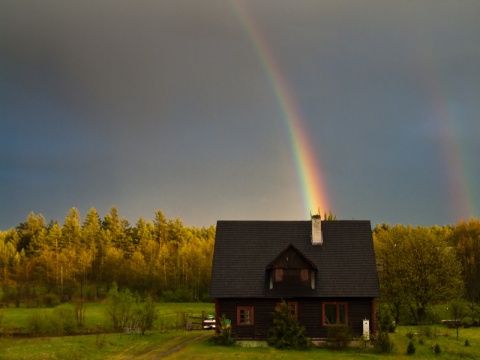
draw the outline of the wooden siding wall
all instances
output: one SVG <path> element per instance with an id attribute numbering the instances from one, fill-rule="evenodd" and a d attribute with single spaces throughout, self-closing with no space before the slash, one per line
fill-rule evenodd
<path id="1" fill-rule="evenodd" d="M 273 324 L 273 313 L 276 305 L 281 299 L 216 299 L 217 322 L 224 313 L 227 318 L 231 320 L 233 334 L 236 339 L 246 339 L 265 340 L 268 336 L 268 332 Z M 372 314 L 372 298 L 337 298 L 333 299 L 327 298 L 322 299 L 314 298 L 304 298 L 298 299 L 292 298 L 285 301 L 294 301 L 298 303 L 298 318 L 300 325 L 305 326 L 306 330 L 306 336 L 313 338 L 327 338 L 328 328 L 322 326 L 322 302 L 346 302 L 348 305 L 348 324 L 352 329 L 353 334 L 356 336 L 362 335 L 363 329 L 363 320 L 366 319 L 370 320 L 370 330 L 373 331 L 372 322 L 374 314 Z M 237 306 L 254 306 L 254 325 L 248 326 L 237 326 Z"/>

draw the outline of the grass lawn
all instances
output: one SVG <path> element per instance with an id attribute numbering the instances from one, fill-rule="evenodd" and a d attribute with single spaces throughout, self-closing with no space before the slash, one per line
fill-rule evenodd
<path id="1" fill-rule="evenodd" d="M 405 359 L 412 357 L 405 355 L 410 338 L 406 335 L 413 334 L 412 339 L 416 348 L 414 356 L 429 359 L 435 359 L 439 358 L 448 359 L 480 359 L 480 328 L 459 328 L 459 340 L 456 339 L 456 330 L 439 325 L 433 325 L 428 327 L 414 326 L 409 327 L 407 326 L 399 327 L 392 338 L 394 340 L 398 354 L 402 354 Z M 440 346 L 441 354 L 434 354 L 434 348 L 437 343 Z M 470 346 L 466 347 L 464 342 L 468 340 Z"/>
<path id="2" fill-rule="evenodd" d="M 11 307 L 0 309 L 0 318 L 1 316 L 0 332 L 3 326 L 4 329 L 26 329 L 28 318 L 39 311 L 49 312 L 53 311 L 53 308 L 28 308 L 22 307 L 18 308 Z M 199 314 L 203 311 L 212 314 L 214 313 L 214 305 L 211 303 L 157 303 L 157 307 L 161 322 L 162 321 L 176 322 L 176 313 L 186 312 Z M 108 318 L 106 317 L 103 303 L 87 303 L 85 313 L 85 326 L 89 328 L 102 328 L 109 326 Z"/>
<path id="3" fill-rule="evenodd" d="M 402 326 L 397 328 L 397 333 L 389 335 L 395 345 L 395 351 L 391 354 L 376 354 L 364 348 L 355 348 L 344 350 L 334 350 L 322 348 L 311 349 L 303 351 L 278 350 L 270 348 L 249 348 L 213 346 L 206 339 L 190 344 L 180 351 L 171 355 L 168 359 L 216 359 L 224 357 L 233 357 L 237 359 L 321 359 L 329 360 L 340 359 L 344 360 L 357 359 L 398 359 L 405 360 L 414 358 L 423 359 L 480 359 L 480 328 L 459 329 L 459 341 L 456 340 L 456 331 L 442 326 L 421 327 L 417 326 L 408 327 Z M 407 348 L 410 338 L 406 335 L 411 333 L 416 348 L 415 355 L 407 355 Z M 434 348 L 437 343 L 440 347 L 441 354 L 434 354 Z M 465 347 L 465 339 L 469 340 L 470 346 Z M 430 337 L 425 336 L 426 332 Z"/>
<path id="4" fill-rule="evenodd" d="M 162 353 L 176 346 L 182 341 L 198 336 L 198 332 L 176 331 L 163 332 L 151 332 L 143 336 L 136 334 L 108 334 L 73 336 L 60 337 L 18 338 L 0 338 L 0 359 L 5 360 L 23 359 L 27 360 L 48 359 L 129 359 L 133 357 L 141 359 L 147 349 L 149 355 Z"/>
<path id="5" fill-rule="evenodd" d="M 6 308 L 0 309 L 1 318 L 0 329 L 0 360 L 7 359 L 112 359 L 141 358 L 147 354 L 162 353 L 176 346 L 181 342 L 203 335 L 213 334 L 214 332 L 184 331 L 182 326 L 180 331 L 159 331 L 158 329 L 172 328 L 182 312 L 200 314 L 203 310 L 208 314 L 214 313 L 214 304 L 206 303 L 157 303 L 159 317 L 156 331 L 150 331 L 144 336 L 137 334 L 107 334 L 55 337 L 45 337 L 21 338 L 7 335 L 13 332 L 23 332 L 26 328 L 29 317 L 39 312 L 52 312 L 53 308 Z M 103 303 L 89 303 L 86 307 L 85 327 L 91 329 L 106 328 L 110 325 L 106 316 Z"/>
<path id="6" fill-rule="evenodd" d="M 318 348 L 301 351 L 279 350 L 268 348 L 242 348 L 235 346 L 230 347 L 214 346 L 210 344 L 208 340 L 203 340 L 190 344 L 177 353 L 171 355 L 170 359 L 207 359 L 227 357 L 233 357 L 237 359 L 301 359 L 305 360 L 312 359 L 335 360 L 372 359 L 380 360 L 389 359 L 409 360 L 413 358 L 424 359 L 480 359 L 480 328 L 460 329 L 458 342 L 456 338 L 456 331 L 442 326 L 430 326 L 426 331 L 433 335 L 428 339 L 424 334 L 426 328 L 416 327 L 398 327 L 396 333 L 390 335 L 396 349 L 393 354 L 376 354 L 363 348 L 341 350 L 333 350 L 322 348 Z M 415 355 L 406 355 L 407 346 L 410 340 L 407 334 L 411 332 L 416 334 L 412 337 L 416 347 Z M 441 353 L 436 355 L 433 348 L 437 343 L 440 347 Z M 465 347 L 465 339 L 469 339 L 470 347 Z M 434 337 L 435 332 L 441 336 Z"/>
<path id="7" fill-rule="evenodd" d="M 110 359 L 121 360 L 134 358 L 142 360 L 159 358 L 169 350 L 183 343 L 202 335 L 208 335 L 200 340 L 186 344 L 182 349 L 163 358 L 170 359 L 216 359 L 220 358 L 251 359 L 307 360 L 311 359 L 338 360 L 371 359 L 381 360 L 396 359 L 405 360 L 414 358 L 423 359 L 480 359 L 480 328 L 460 329 L 460 340 L 456 340 L 455 331 L 440 327 L 431 327 L 431 330 L 438 330 L 443 336 L 428 339 L 423 335 L 413 335 L 416 347 L 415 355 L 406 355 L 406 349 L 410 339 L 406 336 L 410 332 L 419 333 L 420 327 L 399 327 L 397 333 L 390 335 L 397 348 L 393 354 L 383 355 L 373 353 L 363 348 L 357 349 L 338 350 L 322 349 L 316 348 L 303 351 L 279 350 L 272 348 L 244 348 L 236 346 L 226 347 L 214 345 L 208 340 L 213 333 L 209 331 L 173 331 L 163 332 L 153 331 L 144 336 L 133 334 L 111 334 L 63 337 L 21 339 L 15 338 L 0 338 L 0 359 Z M 432 348 L 437 342 L 443 351 L 439 355 L 434 354 Z M 465 347 L 464 342 L 468 338 L 471 346 Z M 423 337 L 423 346 L 419 343 Z"/>
<path id="8" fill-rule="evenodd" d="M 158 331 L 167 328 L 163 322 L 178 319 L 178 313 L 191 312 L 198 314 L 202 312 L 213 313 L 213 304 L 195 303 L 158 303 L 160 317 L 156 325 L 156 330 L 148 332 L 145 336 L 134 334 L 108 334 L 54 337 L 22 338 L 8 336 L 8 329 L 20 329 L 26 326 L 28 317 L 39 311 L 52 311 L 52 309 L 10 308 L 0 310 L 3 317 L 0 326 L 0 333 L 5 334 L 0 339 L 0 360 L 19 359 L 114 359 L 119 360 L 135 358 L 140 360 L 161 358 L 174 359 L 210 359 L 226 357 L 233 357 L 237 359 L 300 359 L 304 360 L 321 358 L 327 360 L 372 359 L 380 360 L 389 359 L 480 359 L 480 328 L 459 329 L 459 340 L 456 340 L 456 330 L 440 326 L 421 327 L 417 326 L 399 326 L 395 334 L 389 334 L 395 345 L 395 353 L 386 355 L 376 354 L 365 348 L 341 350 L 333 350 L 321 348 L 314 348 L 302 351 L 277 350 L 273 348 L 244 348 L 237 346 L 226 347 L 213 345 L 208 339 L 213 335 L 213 331 L 192 331 L 176 330 Z M 106 327 L 108 323 L 104 313 L 104 305 L 101 303 L 87 304 L 86 313 L 86 326 L 90 328 Z M 417 349 L 414 355 L 407 355 L 406 350 L 411 337 Z M 442 353 L 434 354 L 434 348 L 437 343 Z M 167 353 L 181 344 L 185 345 L 174 352 Z M 193 342 L 189 341 L 203 335 L 208 336 Z M 466 347 L 464 341 L 468 339 L 470 346 Z"/>

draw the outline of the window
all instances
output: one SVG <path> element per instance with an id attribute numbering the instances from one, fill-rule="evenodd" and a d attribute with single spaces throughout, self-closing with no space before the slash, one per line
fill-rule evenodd
<path id="1" fill-rule="evenodd" d="M 298 303 L 296 302 L 289 302 L 287 303 L 290 313 L 290 315 L 295 317 L 298 318 Z"/>
<path id="2" fill-rule="evenodd" d="M 248 306 L 243 307 L 237 307 L 237 325 L 241 326 L 248 325 L 254 325 L 254 307 L 252 306 Z"/>
<path id="3" fill-rule="evenodd" d="M 323 326 L 334 325 L 342 325 L 347 324 L 348 319 L 347 310 L 347 303 L 343 302 L 333 302 L 329 303 L 323 303 L 322 312 L 323 310 Z"/>
<path id="4" fill-rule="evenodd" d="M 300 277 L 302 282 L 307 282 L 309 279 L 309 270 L 307 269 L 301 269 L 300 272 Z"/>
<path id="5" fill-rule="evenodd" d="M 289 311 L 289 313 L 291 316 L 298 317 L 298 302 L 288 302 L 286 303 Z M 282 303 L 277 303 L 276 305 L 277 309 Z"/>
<path id="6" fill-rule="evenodd" d="M 275 271 L 275 277 L 274 275 L 275 282 L 279 282 L 283 281 L 284 271 L 284 270 L 280 268 L 276 268 Z"/>

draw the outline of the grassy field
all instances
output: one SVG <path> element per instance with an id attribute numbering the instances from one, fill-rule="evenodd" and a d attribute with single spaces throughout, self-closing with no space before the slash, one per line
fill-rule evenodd
<path id="1" fill-rule="evenodd" d="M 26 329 L 28 318 L 34 314 L 40 312 L 52 312 L 53 308 L 28 308 L 22 307 L 18 308 L 11 307 L 0 309 L 0 314 L 1 320 L 0 325 L 0 329 Z M 190 313 L 200 313 L 204 311 L 213 315 L 214 309 L 213 304 L 207 303 L 157 303 L 157 307 L 159 315 L 159 321 L 167 322 L 171 323 L 176 321 L 176 315 L 183 312 Z M 90 328 L 108 328 L 109 324 L 105 312 L 103 303 L 89 303 L 86 305 L 85 320 L 85 327 Z"/>
<path id="2" fill-rule="evenodd" d="M 372 359 L 382 360 L 387 359 L 398 359 L 403 360 L 415 358 L 422 359 L 480 359 L 480 328 L 460 329 L 460 339 L 456 340 L 455 331 L 442 327 L 431 327 L 432 334 L 438 332 L 441 336 L 429 338 L 420 334 L 423 330 L 419 327 L 399 327 L 396 333 L 391 335 L 397 350 L 392 354 L 386 355 L 374 354 L 369 349 L 359 348 L 343 350 L 320 349 L 316 348 L 303 351 L 278 350 L 271 348 L 244 348 L 236 346 L 226 347 L 213 345 L 208 339 L 212 336 L 212 331 L 171 331 L 163 332 L 153 331 L 144 336 L 136 334 L 110 334 L 64 337 L 20 339 L 16 338 L 0 338 L 0 359 L 111 359 L 120 360 L 133 358 L 138 359 L 156 359 L 160 358 L 175 359 L 212 359 L 233 357 L 237 359 L 299 359 L 307 360 L 320 358 L 327 360 Z M 415 355 L 406 355 L 407 344 L 410 340 L 407 336 L 408 332 L 417 333 L 413 337 L 416 348 Z M 183 343 L 188 343 L 178 351 L 168 354 L 169 350 L 173 349 Z M 434 354 L 433 347 L 438 343 L 441 349 L 441 354 Z M 469 339 L 470 347 L 464 347 L 465 339 Z M 200 336 L 205 336 L 197 341 L 187 342 Z"/>
<path id="3" fill-rule="evenodd" d="M 161 316 L 155 330 L 149 332 L 144 336 L 137 334 L 100 334 L 76 336 L 24 338 L 8 336 L 8 329 L 25 327 L 28 317 L 38 311 L 52 311 L 52 309 L 41 309 L 13 308 L 1 309 L 2 319 L 0 330 L 3 335 L 0 339 L 0 360 L 21 359 L 144 359 L 210 359 L 226 357 L 233 357 L 237 359 L 316 359 L 320 358 L 328 360 L 369 359 L 381 360 L 386 359 L 480 359 L 480 328 L 460 328 L 458 341 L 455 329 L 449 329 L 444 326 L 412 327 L 402 326 L 398 327 L 396 333 L 390 336 L 395 345 L 395 353 L 386 355 L 374 354 L 370 349 L 354 348 L 341 351 L 315 348 L 303 351 L 282 351 L 271 348 L 244 348 L 237 346 L 226 347 L 213 345 L 209 340 L 213 332 L 203 331 L 165 330 L 161 328 L 161 322 L 171 318 L 175 318 L 177 313 L 188 312 L 200 313 L 202 310 L 213 314 L 213 304 L 193 303 L 183 304 L 167 303 L 158 303 L 158 309 Z M 91 328 L 106 327 L 107 322 L 102 303 L 98 304 L 88 304 L 86 314 L 86 326 Z M 414 355 L 406 355 L 406 349 L 411 338 L 417 349 Z M 433 350 L 438 343 L 441 353 L 436 355 Z M 467 339 L 470 346 L 464 346 Z"/>
<path id="4" fill-rule="evenodd" d="M 182 342 L 198 336 L 199 331 L 169 331 L 167 332 L 151 332 L 143 336 L 136 334 L 107 334 L 72 336 L 59 337 L 19 338 L 0 338 L 0 359 L 5 360 L 32 359 L 116 359 L 144 358 L 152 358 L 173 348 Z"/>
<path id="5" fill-rule="evenodd" d="M 480 359 L 480 328 L 460 329 L 458 342 L 456 338 L 456 332 L 443 326 L 430 326 L 429 328 L 415 327 L 398 327 L 396 334 L 390 334 L 396 348 L 394 353 L 386 355 L 376 354 L 366 348 L 355 348 L 344 350 L 321 349 L 317 348 L 304 351 L 282 351 L 270 348 L 246 348 L 213 346 L 206 340 L 195 342 L 169 357 L 169 359 L 207 359 L 227 357 L 233 357 L 237 359 L 305 359 L 343 360 L 358 359 L 375 359 L 379 360 L 390 359 L 396 359 L 403 360 L 415 358 L 424 359 Z M 410 339 L 406 334 L 413 333 L 412 339 L 416 347 L 415 355 L 407 355 L 406 351 Z M 441 354 L 434 354 L 434 348 L 437 343 L 440 347 Z M 465 347 L 465 339 L 469 340 L 470 346 Z M 428 338 L 424 333 L 430 334 Z"/>

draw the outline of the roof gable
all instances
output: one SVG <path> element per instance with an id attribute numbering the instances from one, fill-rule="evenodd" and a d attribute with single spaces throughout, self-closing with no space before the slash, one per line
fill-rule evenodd
<path id="1" fill-rule="evenodd" d="M 316 265 L 297 249 L 294 245 L 290 244 L 287 248 L 283 250 L 280 254 L 267 265 L 266 269 L 269 270 L 273 268 L 308 268 L 312 269 L 317 270 Z"/>
<path id="2" fill-rule="evenodd" d="M 374 253 L 371 226 L 369 221 L 351 221 L 338 220 L 322 222 L 323 245 L 314 247 L 311 243 L 311 221 L 217 221 L 211 285 L 211 295 L 216 298 L 229 297 L 273 297 L 278 296 L 269 291 L 267 268 L 282 253 L 292 247 L 316 268 L 316 289 L 305 296 L 328 297 L 378 297 L 380 293 Z M 294 297 L 300 294 L 289 294 Z"/>

